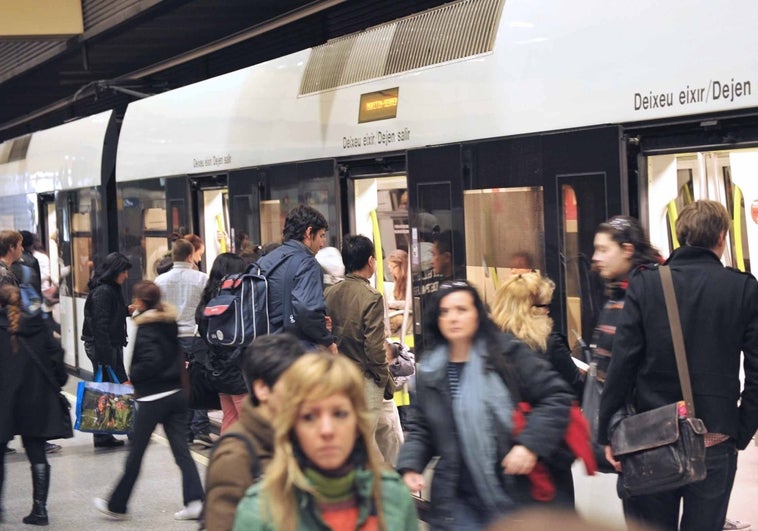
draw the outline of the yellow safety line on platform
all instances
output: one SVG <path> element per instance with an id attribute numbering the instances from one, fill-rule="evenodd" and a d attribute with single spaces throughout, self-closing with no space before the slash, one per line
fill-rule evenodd
<path id="1" fill-rule="evenodd" d="M 202 465 L 207 467 L 209 463 L 209 458 L 201 454 L 190 449 L 190 453 L 192 456 L 194 461 Z M 151 439 L 157 442 L 165 447 L 170 447 L 170 446 L 166 437 L 154 433 L 151 435 Z M 76 397 L 70 393 L 62 390 L 62 394 L 73 404 L 73 407 L 75 407 L 76 401 Z"/>

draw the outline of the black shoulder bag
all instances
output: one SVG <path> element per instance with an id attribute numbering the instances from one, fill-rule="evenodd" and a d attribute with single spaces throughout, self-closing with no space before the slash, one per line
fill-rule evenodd
<path id="1" fill-rule="evenodd" d="M 684 400 L 628 417 L 621 421 L 612 436 L 611 443 L 613 454 L 622 464 L 619 492 L 625 498 L 632 496 L 653 494 L 672 490 L 682 486 L 702 480 L 706 477 L 705 450 L 704 437 L 706 430 L 702 420 L 695 418 L 694 403 L 683 339 L 670 268 L 666 266 L 660 266 L 661 278 L 682 391 Z"/>

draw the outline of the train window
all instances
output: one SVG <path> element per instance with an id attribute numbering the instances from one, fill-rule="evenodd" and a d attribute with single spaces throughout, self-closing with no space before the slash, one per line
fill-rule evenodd
<path id="1" fill-rule="evenodd" d="M 451 189 L 449 182 L 417 184 L 418 209 L 414 226 L 417 227 L 417 248 L 412 250 L 412 259 L 415 279 L 414 296 L 421 296 L 438 291 L 440 281 L 455 278 L 466 278 L 464 265 L 465 261 L 463 237 L 452 225 L 452 212 Z M 415 271 L 420 271 L 419 275 L 415 276 Z"/>
<path id="2" fill-rule="evenodd" d="M 466 277 L 478 286 L 487 302 L 492 302 L 496 289 L 512 275 L 533 270 L 544 270 L 544 211 L 542 187 L 522 187 L 464 191 L 464 213 L 466 248 Z"/>
<path id="3" fill-rule="evenodd" d="M 269 174 L 269 196 L 266 200 L 261 202 L 261 242 L 265 244 L 271 242 L 280 242 L 285 219 L 290 210 L 299 204 L 306 204 L 316 209 L 324 215 L 329 226 L 327 233 L 328 245 L 337 246 L 340 234 L 339 202 L 337 193 L 336 178 L 332 175 L 325 177 L 307 177 L 307 172 L 301 167 L 295 168 L 289 167 L 271 168 L 267 170 Z"/>
<path id="4" fill-rule="evenodd" d="M 142 181 L 118 184 L 119 224 L 119 249 L 130 261 L 132 265 L 127 282 L 127 293 L 131 293 L 131 287 L 142 279 L 154 279 L 157 275 L 156 264 L 168 251 L 168 243 L 165 181 L 161 179 L 151 179 Z"/>
<path id="5" fill-rule="evenodd" d="M 70 212 L 70 228 L 71 272 L 74 295 L 79 296 L 86 296 L 88 292 L 88 283 L 97 263 L 108 254 L 108 248 L 100 248 L 99 242 L 104 241 L 103 234 L 108 231 L 106 227 L 102 227 L 97 214 L 103 207 L 100 201 L 100 188 L 87 188 L 71 192 L 69 198 Z"/>
<path id="6" fill-rule="evenodd" d="M 27 194 L 25 195 L 9 196 L 0 198 L 0 228 L 4 229 L 27 230 L 32 232 L 36 232 L 37 217 L 37 205 L 36 194 Z"/>

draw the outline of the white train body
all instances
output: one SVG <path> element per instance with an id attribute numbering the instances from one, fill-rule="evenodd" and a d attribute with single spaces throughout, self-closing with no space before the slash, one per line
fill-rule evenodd
<path id="1" fill-rule="evenodd" d="M 122 128 L 117 159 L 117 180 L 124 181 L 160 176 L 202 173 L 285 162 L 403 150 L 408 148 L 613 123 L 626 123 L 706 113 L 729 112 L 758 106 L 758 56 L 750 51 L 758 50 L 758 3 L 746 0 L 715 4 L 706 0 L 640 1 L 630 5 L 594 0 L 576 2 L 508 0 L 504 4 L 493 49 L 488 53 L 301 96 L 299 92 L 311 49 L 129 104 Z M 397 118 L 358 124 L 360 95 L 398 87 Z"/>

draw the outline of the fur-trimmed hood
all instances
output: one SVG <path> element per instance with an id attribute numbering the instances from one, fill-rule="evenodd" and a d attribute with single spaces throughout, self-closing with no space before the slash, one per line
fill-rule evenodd
<path id="1" fill-rule="evenodd" d="M 134 323 L 139 326 L 140 325 L 159 322 L 176 322 L 178 315 L 178 311 L 176 307 L 169 303 L 163 301 L 163 310 L 151 309 L 133 316 Z"/>

